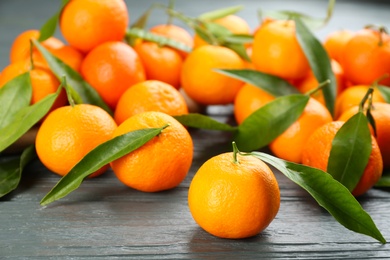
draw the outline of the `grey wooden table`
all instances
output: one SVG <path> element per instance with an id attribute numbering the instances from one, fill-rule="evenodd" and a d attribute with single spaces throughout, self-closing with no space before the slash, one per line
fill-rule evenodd
<path id="1" fill-rule="evenodd" d="M 294 258 L 309 259 L 390 259 L 390 246 L 381 244 L 371 238 L 351 232 L 340 225 L 303 190 L 275 170 L 281 192 L 281 208 L 276 218 L 267 229 L 257 236 L 242 240 L 227 240 L 214 237 L 205 232 L 193 221 L 187 206 L 187 193 L 190 181 L 201 164 L 212 156 L 230 150 L 231 136 L 225 133 L 201 130 L 190 130 L 195 144 L 194 162 L 186 180 L 173 190 L 159 193 L 142 193 L 126 187 L 119 182 L 110 171 L 98 178 L 88 180 L 77 190 L 62 200 L 45 207 L 39 205 L 40 200 L 59 179 L 38 161 L 31 163 L 24 173 L 20 187 L 10 194 L 0 199 L 0 259 L 86 259 L 91 258 L 114 259 L 118 258 L 147 259 L 290 259 Z M 27 29 L 39 27 L 57 8 L 59 1 L 47 0 L 0 0 L 0 70 L 8 64 L 8 51 L 14 36 Z M 245 8 L 239 14 L 248 20 L 253 29 L 257 23 L 256 12 L 259 8 L 277 10 L 286 9 L 299 11 L 319 16 L 325 15 L 326 1 L 206 1 L 177 1 L 177 8 L 193 16 L 203 12 L 229 5 L 243 4 Z M 330 31 L 341 28 L 356 30 L 368 23 L 383 24 L 390 28 L 390 4 L 386 1 L 338 1 L 333 18 L 326 28 L 316 32 L 319 38 L 323 38 Z M 390 239 L 390 190 L 373 189 L 358 199 L 366 211 L 370 214 L 385 238 Z M 127 1 L 133 22 L 153 1 L 135 1 Z M 223 122 L 231 122 L 232 118 L 228 108 L 218 109 L 210 108 L 208 112 Z M 162 22 L 162 14 L 156 13 L 149 24 Z"/>

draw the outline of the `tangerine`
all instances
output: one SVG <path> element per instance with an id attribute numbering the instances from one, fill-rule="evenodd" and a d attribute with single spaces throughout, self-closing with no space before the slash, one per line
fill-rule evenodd
<path id="1" fill-rule="evenodd" d="M 156 111 L 163 112 L 170 115 L 175 115 L 188 114 L 188 108 L 186 102 L 180 92 L 172 86 L 163 82 L 155 80 L 148 80 L 135 84 L 126 90 L 119 100 L 116 108 L 114 117 L 117 124 L 120 124 L 128 118 L 136 114 L 148 111 Z"/>
<path id="2" fill-rule="evenodd" d="M 162 112 L 149 111 L 134 115 L 118 126 L 113 135 L 114 137 L 132 131 L 147 128 L 162 127 L 169 124 L 160 134 L 136 150 L 112 162 L 111 166 L 116 176 L 121 182 L 130 187 L 145 192 L 156 192 L 174 188 L 182 182 L 186 176 L 192 163 L 193 155 L 193 143 L 190 135 L 184 126 L 172 117 Z"/>
<path id="3" fill-rule="evenodd" d="M 132 47 L 123 42 L 106 42 L 91 50 L 84 59 L 81 66 L 81 73 L 84 78 L 99 94 L 106 103 L 114 110 L 121 95 L 131 86 L 146 79 L 143 65 L 141 60 Z"/>
<path id="4" fill-rule="evenodd" d="M 198 225 L 211 234 L 218 237 L 235 239 L 251 237 L 257 235 L 268 226 L 277 214 L 280 204 L 280 193 L 278 184 L 276 179 L 270 168 L 263 161 L 251 156 L 244 156 L 237 154 L 234 161 L 234 153 L 230 152 L 215 156 L 205 162 L 197 171 L 191 182 L 188 193 L 188 203 L 191 214 Z"/>
<path id="5" fill-rule="evenodd" d="M 244 69 L 245 65 L 242 59 L 233 50 L 221 46 L 205 45 L 197 48 L 189 54 L 183 65 L 181 73 L 181 85 L 190 98 L 204 105 L 228 104 L 233 102 L 236 95 L 243 84 L 243 82 L 221 74 L 214 71 L 214 69 Z"/>
<path id="6" fill-rule="evenodd" d="M 110 41 L 120 41 L 124 38 L 129 21 L 129 17 L 127 7 L 125 1 L 121 0 L 101 0 L 97 1 L 93 0 L 71 0 L 63 9 L 60 18 L 60 29 L 64 37 L 69 44 L 82 52 L 86 53 L 102 43 Z"/>
<path id="7" fill-rule="evenodd" d="M 334 121 L 324 125 L 316 130 L 309 138 L 303 148 L 302 157 L 302 163 L 306 165 L 320 169 L 324 171 L 327 171 L 328 162 L 332 146 L 332 142 L 337 132 L 342 126 L 344 122 L 338 121 Z M 366 167 L 361 178 L 356 186 L 352 191 L 353 196 L 359 196 L 363 194 L 373 186 L 381 177 L 383 168 L 383 163 L 380 151 L 377 143 L 374 137 L 371 137 L 371 142 L 372 150 Z"/>
<path id="8" fill-rule="evenodd" d="M 65 106 L 57 109 L 50 113 L 43 122 L 38 131 L 35 142 L 37 154 L 40 160 L 49 170 L 62 176 L 66 175 L 84 156 L 99 145 L 111 139 L 113 133 L 117 127 L 115 121 L 106 111 L 99 107 L 87 104 L 80 104 L 73 106 Z M 102 174 L 108 168 L 108 164 L 89 176 L 93 177 Z"/>

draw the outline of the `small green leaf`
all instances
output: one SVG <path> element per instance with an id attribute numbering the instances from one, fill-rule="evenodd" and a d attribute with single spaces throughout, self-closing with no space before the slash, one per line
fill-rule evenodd
<path id="1" fill-rule="evenodd" d="M 237 44 L 225 42 L 223 45 L 224 46 L 232 50 L 236 53 L 243 59 L 249 62 L 251 61 L 250 57 L 249 57 L 246 49 L 244 45 L 245 44 L 238 43 L 240 44 Z"/>
<path id="2" fill-rule="evenodd" d="M 261 18 L 260 20 L 265 17 L 268 17 L 279 20 L 285 20 L 289 19 L 298 18 L 304 22 L 306 26 L 307 26 L 311 29 L 317 29 L 326 25 L 332 17 L 335 3 L 336 0 L 329 0 L 328 5 L 326 16 L 325 18 L 321 18 L 313 17 L 303 13 L 292 11 L 287 10 L 275 11 L 265 11 L 259 10 L 258 14 Z"/>
<path id="3" fill-rule="evenodd" d="M 317 201 L 319 205 L 326 209 L 339 223 L 348 229 L 358 233 L 368 235 L 384 244 L 386 243 L 386 241 L 370 216 L 361 206 L 355 198 L 344 185 L 333 179 L 331 175 L 318 169 L 313 168 L 306 166 L 285 161 L 267 154 L 258 152 L 252 152 L 251 154 L 260 159 L 268 163 L 280 171 L 288 178 L 303 188 Z"/>
<path id="4" fill-rule="evenodd" d="M 243 9 L 243 6 L 241 5 L 237 5 L 239 6 L 233 6 L 221 9 L 219 9 L 208 12 L 202 14 L 197 17 L 199 20 L 208 21 L 212 21 L 226 16 L 234 14 Z"/>
<path id="5" fill-rule="evenodd" d="M 278 77 L 258 71 L 249 69 L 236 70 L 234 69 L 217 69 L 216 71 L 227 76 L 238 79 L 245 82 L 253 85 L 262 89 L 272 95 L 276 97 L 294 94 L 299 94 L 300 92 L 293 86 L 286 81 Z"/>
<path id="6" fill-rule="evenodd" d="M 383 98 L 385 99 L 386 103 L 390 103 L 390 87 L 384 86 L 378 86 L 378 90 L 379 90 Z"/>
<path id="7" fill-rule="evenodd" d="M 333 139 L 327 168 L 327 172 L 331 174 L 334 178 L 345 186 L 350 192 L 355 188 L 361 177 L 368 162 L 372 147 L 371 146 L 371 136 L 366 117 L 362 112 L 358 112 L 346 122 L 343 125 L 338 131 Z"/>
<path id="8" fill-rule="evenodd" d="M 383 172 L 381 179 L 374 185 L 374 187 L 381 188 L 390 187 L 390 171 L 386 171 L 388 172 Z"/>
<path id="9" fill-rule="evenodd" d="M 253 42 L 253 37 L 252 35 L 244 34 L 231 34 L 227 36 L 224 39 L 225 42 L 231 44 L 244 44 Z"/>
<path id="10" fill-rule="evenodd" d="M 264 147 L 281 134 L 300 117 L 306 105 L 309 100 L 308 96 L 300 94 L 286 96 L 280 97 L 266 104 L 257 110 L 248 117 L 239 125 L 238 130 L 235 134 L 234 139 L 241 151 L 249 151 L 258 149 Z"/>
<path id="11" fill-rule="evenodd" d="M 72 168 L 70 172 L 60 179 L 60 180 L 46 196 L 41 201 L 41 205 L 46 205 L 54 201 L 64 197 L 79 187 L 84 179 L 89 175 L 111 162 L 137 149 L 162 132 L 162 130 L 168 126 L 166 126 L 159 128 L 154 128 L 135 130 L 114 138 L 98 146 L 86 155 Z"/>
<path id="12" fill-rule="evenodd" d="M 191 114 L 174 116 L 174 118 L 184 125 L 190 127 L 204 129 L 212 130 L 229 131 L 236 131 L 238 127 L 234 127 L 224 123 L 219 122 L 205 115 L 200 114 L 196 113 L 189 113 Z"/>
<path id="13" fill-rule="evenodd" d="M 62 3 L 60 8 L 58 12 L 56 13 L 50 18 L 48 20 L 41 28 L 40 31 L 40 35 L 38 39 L 39 42 L 41 42 L 53 36 L 56 30 L 57 26 L 60 16 L 61 12 L 63 8 L 69 1 L 70 0 L 62 0 Z"/>
<path id="14" fill-rule="evenodd" d="M 59 87 L 56 93 L 50 94 L 38 102 L 30 106 L 23 108 L 16 113 L 13 118 L 13 121 L 3 128 L 1 129 L 0 142 L 0 152 L 2 151 L 12 144 L 17 140 L 48 113 L 54 102 L 63 88 Z"/>
<path id="15" fill-rule="evenodd" d="M 148 41 L 157 43 L 161 46 L 168 46 L 176 49 L 179 50 L 187 52 L 191 52 L 192 48 L 191 48 L 187 45 L 183 43 L 164 36 L 153 33 L 142 29 L 136 28 L 131 28 L 126 33 L 127 37 L 132 36 L 130 37 L 140 38 Z"/>
<path id="16" fill-rule="evenodd" d="M 85 81 L 83 80 L 82 76 L 75 71 L 70 67 L 62 61 L 53 55 L 48 51 L 36 40 L 32 40 L 34 45 L 35 45 L 48 63 L 52 71 L 57 77 L 60 81 L 64 75 L 65 76 L 70 87 L 74 89 L 72 95 L 75 99 L 75 101 L 82 101 L 82 103 L 91 104 L 98 106 L 102 108 L 111 114 L 113 113 L 110 108 L 105 103 L 99 95 L 97 91 L 93 88 Z"/>
<path id="17" fill-rule="evenodd" d="M 15 114 L 21 109 L 30 105 L 32 94 L 32 89 L 29 71 L 16 77 L 8 82 L 2 87 L 0 89 L 0 129 L 1 129 L 11 122 Z"/>
<path id="18" fill-rule="evenodd" d="M 318 82 L 323 82 L 329 79 L 330 83 L 322 89 L 324 95 L 326 106 L 332 115 L 334 114 L 334 106 L 336 94 L 337 87 L 337 83 L 333 72 L 331 66 L 330 60 L 327 53 L 324 48 L 322 44 L 311 32 L 298 17 L 295 19 L 296 29 L 296 34 L 298 41 L 304 52 L 309 62 L 311 68 Z"/>
<path id="19" fill-rule="evenodd" d="M 22 172 L 25 166 L 36 157 L 35 146 L 31 145 L 31 146 L 27 147 L 20 156 L 12 157 L 7 157 L 0 160 L 0 197 L 4 196 L 17 188 L 19 184 L 21 178 Z"/>

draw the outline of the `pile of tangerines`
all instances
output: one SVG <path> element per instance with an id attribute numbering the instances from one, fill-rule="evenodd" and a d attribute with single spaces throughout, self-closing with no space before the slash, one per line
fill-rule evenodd
<path id="1" fill-rule="evenodd" d="M 167 126 L 162 133 L 138 149 L 114 161 L 91 175 L 96 176 L 104 172 L 110 166 L 120 181 L 132 188 L 147 192 L 154 192 L 174 188 L 187 176 L 193 157 L 193 144 L 189 131 L 172 117 L 190 113 L 189 101 L 204 106 L 234 104 L 234 114 L 237 124 L 241 124 L 246 118 L 275 97 L 258 87 L 219 73 L 215 69 L 251 69 L 279 77 L 289 82 L 303 93 L 316 88 L 318 83 L 296 38 L 294 21 L 266 19 L 253 32 L 245 20 L 233 14 L 212 21 L 235 34 L 253 35 L 253 42 L 244 45 L 251 61 L 245 60 L 230 48 L 207 43 L 197 33 L 193 35 L 183 28 L 173 24 L 161 24 L 150 28 L 149 32 L 171 39 L 187 46 L 191 51 L 187 52 L 142 39 L 135 39 L 133 46 L 124 41 L 129 24 L 128 8 L 123 0 L 72 0 L 62 10 L 59 27 L 66 43 L 52 36 L 40 43 L 51 53 L 77 72 L 90 84 L 113 111 L 111 115 L 98 106 L 86 104 L 69 105 L 65 90 L 60 94 L 48 115 L 41 121 L 35 144 L 38 157 L 47 168 L 60 175 L 65 175 L 91 150 L 114 137 L 137 129 Z M 333 137 L 347 119 L 356 113 L 359 103 L 371 85 L 378 80 L 381 85 L 390 86 L 390 77 L 385 77 L 390 71 L 390 36 L 378 28 L 366 28 L 355 32 L 345 30 L 334 32 L 327 37 L 323 45 L 329 56 L 337 82 L 337 94 L 334 116 L 327 110 L 321 91 L 314 92 L 300 118 L 283 133 L 268 145 L 272 153 L 280 158 L 326 170 Z M 232 152 L 212 158 L 201 167 L 191 183 L 189 194 L 189 207 L 197 223 L 209 232 L 219 237 L 240 238 L 255 235 L 265 228 L 277 214 L 280 202 L 279 188 L 271 169 L 260 160 Z M 39 30 L 28 30 L 20 34 L 14 41 L 10 51 L 10 63 L 0 74 L 0 88 L 21 73 L 29 71 L 32 87 L 31 105 L 57 90 L 60 83 L 41 53 L 30 45 L 30 40 L 39 38 Z M 362 178 L 352 193 L 356 196 L 363 194 L 379 180 L 384 168 L 390 168 L 390 106 L 376 89 L 372 97 L 372 114 L 376 123 L 376 135 L 372 137 L 372 152 Z"/>

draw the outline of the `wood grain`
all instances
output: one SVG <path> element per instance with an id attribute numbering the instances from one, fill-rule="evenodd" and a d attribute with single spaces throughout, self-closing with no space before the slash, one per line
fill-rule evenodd
<path id="1" fill-rule="evenodd" d="M 275 171 L 281 191 L 281 208 L 276 218 L 261 235 L 242 240 L 229 240 L 216 238 L 203 231 L 193 220 L 187 206 L 187 193 L 191 179 L 202 163 L 212 156 L 231 150 L 231 134 L 222 132 L 190 129 L 195 145 L 194 161 L 187 177 L 176 189 L 158 193 L 144 193 L 133 190 L 120 183 L 110 170 L 98 178 L 86 180 L 80 188 L 61 200 L 43 208 L 38 203 L 60 178 L 50 172 L 37 160 L 27 166 L 18 189 L 0 199 L 0 259 L 87 259 L 91 258 L 112 259 L 122 258 L 127 259 L 330 259 L 390 259 L 390 248 L 388 244 L 383 245 L 369 237 L 354 233 L 341 226 L 304 191 L 279 172 Z M 27 28 L 38 28 L 59 5 L 59 1 L 39 0 L 32 1 L 12 0 L 0 0 L 0 70 L 7 64 L 8 49 L 13 37 Z M 271 9 L 296 9 L 318 16 L 324 14 L 327 1 L 225 1 L 177 1 L 177 8 L 194 16 L 201 12 L 229 5 L 242 4 L 246 7 L 240 14 L 248 18 L 253 29 L 257 23 L 255 11 L 260 7 Z M 325 30 L 318 32 L 321 37 L 335 28 L 360 28 L 363 23 L 389 23 L 388 15 L 390 4 L 385 1 L 339 1 L 333 20 Z M 390 239 L 390 190 L 372 189 L 358 200 L 372 217 L 386 239 Z M 222 122 L 233 123 L 232 107 L 207 107 L 206 112 Z M 131 8 L 132 21 L 154 1 L 135 1 L 126 1 Z M 157 15 L 152 18 L 151 25 L 162 18 Z"/>

